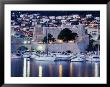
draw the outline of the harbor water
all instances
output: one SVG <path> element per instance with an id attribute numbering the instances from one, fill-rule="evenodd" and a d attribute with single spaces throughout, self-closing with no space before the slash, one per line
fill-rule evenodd
<path id="1" fill-rule="evenodd" d="M 77 62 L 61 61 L 38 61 L 34 59 L 32 59 L 28 60 L 24 58 L 25 59 L 21 58 L 16 58 L 14 59 L 15 58 L 11 59 L 11 76 L 14 77 L 100 77 L 100 62 Z"/>

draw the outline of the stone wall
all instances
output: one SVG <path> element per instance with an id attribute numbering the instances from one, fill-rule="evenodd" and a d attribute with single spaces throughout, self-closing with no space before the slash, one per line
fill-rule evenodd
<path id="1" fill-rule="evenodd" d="M 48 44 L 48 51 L 51 52 L 65 52 L 69 50 L 74 53 L 76 53 L 80 52 L 80 50 L 77 44 L 78 43 L 75 43 L 71 42 L 73 43 L 69 43 L 55 44 Z M 33 44 L 34 48 L 36 49 L 40 46 L 42 46 L 45 48 L 44 51 L 46 51 L 46 45 L 47 44 Z M 43 45 L 44 45 L 45 46 L 43 46 Z"/>
<path id="2" fill-rule="evenodd" d="M 51 44 L 47 45 L 49 46 L 49 51 L 52 52 L 52 51 L 59 52 L 65 52 L 69 50 L 74 53 L 76 53 L 80 52 L 80 51 L 77 44 L 75 43 L 65 43 L 61 44 Z"/>
<path id="3" fill-rule="evenodd" d="M 46 36 L 46 29 L 48 32 L 49 33 L 52 35 L 53 35 L 54 39 L 55 37 L 56 39 L 61 31 L 62 30 L 65 28 L 69 28 L 72 32 L 77 33 L 79 37 L 82 36 L 86 35 L 85 34 L 85 29 L 83 25 L 76 25 L 72 26 L 68 26 L 54 27 L 43 27 L 43 35 Z"/>

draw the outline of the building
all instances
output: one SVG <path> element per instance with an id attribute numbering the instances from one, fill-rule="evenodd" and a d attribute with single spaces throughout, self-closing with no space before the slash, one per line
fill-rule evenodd
<path id="1" fill-rule="evenodd" d="M 34 37 L 36 41 L 35 43 L 34 41 L 34 47 L 38 48 L 37 47 L 36 43 L 37 44 L 40 44 L 37 42 L 41 42 L 44 36 L 46 36 L 46 29 L 49 34 L 53 35 L 53 36 L 57 41 L 58 36 L 62 29 L 63 31 L 64 28 L 68 28 L 73 32 L 78 34 L 78 37 L 76 41 L 72 43 L 64 43 L 60 44 L 56 43 L 52 44 L 49 44 L 48 48 L 50 52 L 61 52 L 69 50 L 72 52 L 76 53 L 77 52 L 84 52 L 86 50 L 89 43 L 89 37 L 86 33 L 85 35 L 85 30 L 83 25 L 82 24 L 78 24 L 80 25 L 68 26 L 62 27 L 64 26 L 60 27 L 38 27 L 37 25 L 36 32 Z M 40 33 L 41 32 L 43 33 Z"/>

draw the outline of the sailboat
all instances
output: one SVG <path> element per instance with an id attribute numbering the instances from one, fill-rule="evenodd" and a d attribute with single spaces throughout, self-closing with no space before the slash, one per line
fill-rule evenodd
<path id="1" fill-rule="evenodd" d="M 50 53 L 49 55 L 48 50 L 48 32 L 46 27 L 46 35 L 47 37 L 46 42 L 47 40 L 46 45 L 46 54 L 33 54 L 32 52 L 31 57 L 32 58 L 33 58 L 39 61 L 54 61 L 56 57 Z"/>
<path id="2" fill-rule="evenodd" d="M 81 62 L 85 61 L 85 55 L 80 53 L 75 54 L 71 59 L 71 62 Z"/>
<path id="3" fill-rule="evenodd" d="M 72 56 L 71 54 L 65 54 L 57 53 L 56 56 L 55 61 L 70 61 Z"/>
<path id="4" fill-rule="evenodd" d="M 100 62 L 99 54 L 91 54 L 87 56 L 86 61 L 96 62 Z"/>

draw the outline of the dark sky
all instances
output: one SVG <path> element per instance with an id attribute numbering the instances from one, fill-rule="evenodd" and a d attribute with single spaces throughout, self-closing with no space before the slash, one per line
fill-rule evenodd
<path id="1" fill-rule="evenodd" d="M 15 13 L 16 15 L 25 14 L 23 13 L 32 14 L 38 13 L 44 16 L 60 16 L 65 15 L 78 14 L 81 16 L 85 16 L 87 14 L 93 14 L 91 15 L 99 17 L 100 15 L 100 11 L 11 11 L 11 13 Z M 19 12 L 20 12 L 20 13 L 19 14 Z"/>

